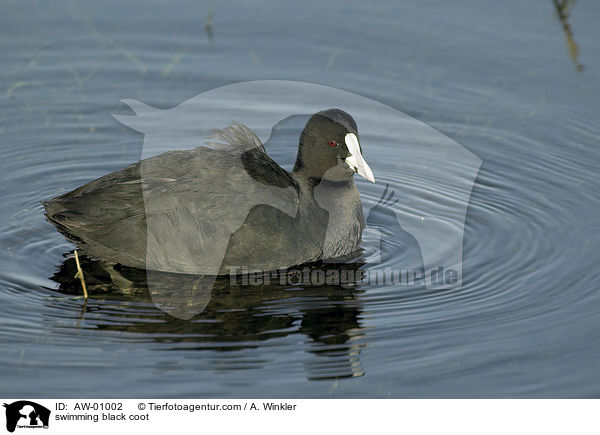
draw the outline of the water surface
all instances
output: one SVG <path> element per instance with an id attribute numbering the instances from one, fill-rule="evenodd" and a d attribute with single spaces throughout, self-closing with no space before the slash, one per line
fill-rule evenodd
<path id="1" fill-rule="evenodd" d="M 561 21 L 553 2 L 380 2 L 376 5 L 341 2 L 260 3 L 154 2 L 5 2 L 0 20 L 0 135 L 1 139 L 0 328 L 0 395 L 8 397 L 402 397 L 598 397 L 600 346 L 598 179 L 600 128 L 598 3 L 579 1 Z M 68 256 L 74 248 L 44 219 L 41 202 L 140 159 L 143 136 L 119 124 L 110 113 L 129 113 L 119 100 L 131 97 L 165 109 L 209 89 L 235 82 L 264 79 L 300 80 L 340 88 L 385 103 L 439 130 L 484 160 L 471 195 L 465 226 L 462 288 L 450 290 L 429 290 L 420 285 L 325 287 L 273 285 L 256 288 L 233 285 L 218 286 L 206 311 L 189 321 L 178 320 L 157 309 L 143 290 L 126 292 L 110 287 L 97 289 L 87 303 L 73 296 L 79 292 Z M 382 142 L 365 151 L 378 179 L 405 187 L 394 192 L 404 210 L 421 200 L 435 201 L 437 196 L 393 165 L 402 149 L 391 149 Z M 289 166 L 295 156 L 295 133 L 303 118 L 291 119 L 268 145 L 271 156 Z M 365 212 L 377 203 L 384 184 L 374 189 L 359 181 Z M 376 259 L 366 250 L 364 269 L 400 263 L 401 248 L 396 255 Z M 365 233 L 368 250 L 377 243 L 378 231 Z M 380 215 L 371 224 L 385 224 Z"/>

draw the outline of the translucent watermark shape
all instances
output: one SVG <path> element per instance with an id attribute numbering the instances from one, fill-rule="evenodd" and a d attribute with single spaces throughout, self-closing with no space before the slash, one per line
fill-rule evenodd
<path id="1" fill-rule="evenodd" d="M 208 303 L 216 275 L 227 273 L 227 265 L 222 264 L 231 236 L 243 223 L 250 209 L 258 205 L 271 206 L 294 219 L 298 208 L 298 196 L 292 188 L 262 184 L 246 173 L 242 159 L 230 161 L 222 178 L 234 177 L 240 185 L 257 192 L 250 199 L 241 191 L 234 189 L 196 197 L 189 195 L 183 200 L 165 201 L 165 195 L 156 194 L 161 189 L 170 189 L 181 176 L 164 167 L 159 171 L 147 158 L 174 150 L 188 150 L 209 145 L 215 128 L 224 128 L 234 120 L 250 128 L 262 143 L 266 142 L 274 125 L 293 115 L 315 113 L 328 108 L 338 108 L 351 114 L 358 126 L 364 154 L 379 182 L 374 185 L 359 182 L 363 207 L 391 211 L 399 227 L 418 244 L 422 256 L 424 281 L 428 288 L 454 288 L 462 286 L 462 246 L 466 213 L 473 185 L 482 160 L 444 134 L 392 107 L 356 94 L 327 86 L 293 81 L 266 80 L 231 84 L 202 93 L 168 110 L 157 109 L 135 100 L 122 100 L 135 112 L 135 116 L 113 115 L 121 123 L 144 134 L 140 168 L 147 226 L 147 243 L 146 258 L 148 288 L 156 305 L 174 317 L 188 319 L 203 311 Z M 166 294 L 161 287 L 161 272 L 177 273 L 198 276 L 187 288 Z M 410 204 L 387 200 L 370 207 L 365 198 L 387 198 L 390 192 L 409 192 L 417 189 L 420 194 L 410 195 Z M 224 207 L 228 219 L 202 220 L 202 209 L 217 209 L 225 194 L 234 207 Z M 335 217 L 336 210 L 323 201 L 322 207 Z M 372 229 L 380 231 L 382 240 L 390 236 L 373 224 Z M 295 150 L 297 143 L 289 145 Z"/>

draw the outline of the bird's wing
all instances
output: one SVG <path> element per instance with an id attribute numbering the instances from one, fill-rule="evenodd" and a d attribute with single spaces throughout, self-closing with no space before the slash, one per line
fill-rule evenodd
<path id="1" fill-rule="evenodd" d="M 252 208 L 258 205 L 266 205 L 279 210 L 293 218 L 298 209 L 298 192 L 295 180 L 265 153 L 261 143 L 249 129 L 237 123 L 223 130 L 220 137 L 226 139 L 229 145 L 214 148 L 202 147 L 187 151 L 173 151 L 156 156 L 101 178 L 45 204 L 48 218 L 73 240 L 81 244 L 85 251 L 91 256 L 132 266 L 167 272 L 216 275 L 220 270 L 231 235 L 241 227 Z"/>

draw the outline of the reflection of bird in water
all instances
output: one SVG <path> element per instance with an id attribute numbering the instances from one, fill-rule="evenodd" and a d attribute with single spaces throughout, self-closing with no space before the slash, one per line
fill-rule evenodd
<path id="1" fill-rule="evenodd" d="M 317 307 L 305 311 L 302 319 L 301 330 L 313 340 L 309 351 L 322 358 L 306 363 L 309 379 L 315 380 L 348 377 L 356 377 L 364 375 L 364 371 L 360 363 L 359 357 L 360 351 L 365 344 L 358 340 L 364 336 L 363 331 L 358 327 L 353 328 L 349 325 L 359 325 L 359 317 L 361 313 L 356 300 L 350 300 L 340 294 L 335 297 L 330 297 L 328 305 Z"/>
<path id="2" fill-rule="evenodd" d="M 398 220 L 393 207 L 399 200 L 395 195 L 395 190 L 389 191 L 389 184 L 387 184 L 377 204 L 370 209 L 366 222 L 368 228 L 374 228 L 380 230 L 380 264 L 386 267 L 390 267 L 396 270 L 424 270 L 424 265 L 420 247 L 415 237 L 411 234 L 403 229 Z"/>
<path id="3" fill-rule="evenodd" d="M 270 339 L 300 334 L 309 338 L 307 352 L 315 356 L 305 363 L 308 379 L 330 379 L 359 376 L 364 373 L 359 360 L 360 350 L 363 346 L 364 329 L 361 323 L 362 308 L 358 298 L 362 291 L 351 278 L 345 285 L 288 285 L 299 280 L 297 275 L 282 286 L 280 278 L 272 278 L 269 284 L 251 285 L 240 276 L 217 278 L 204 311 L 188 321 L 172 317 L 155 306 L 147 286 L 147 271 L 119 266 L 118 271 L 130 285 L 124 289 L 113 283 L 113 278 L 102 263 L 83 256 L 79 258 L 86 273 L 86 282 L 91 296 L 79 322 L 94 323 L 97 329 L 130 333 L 158 342 L 168 343 L 171 350 L 208 350 L 226 352 L 256 347 Z M 151 276 L 154 285 L 169 297 L 169 293 L 181 293 L 181 288 L 192 289 L 199 276 L 164 273 Z M 75 259 L 69 258 L 62 263 L 52 279 L 59 283 L 59 290 L 64 293 L 80 295 L 81 290 L 77 281 L 73 280 L 76 270 Z M 349 278 L 357 277 L 364 263 L 357 262 L 349 264 L 327 264 L 326 270 L 346 271 Z M 325 268 L 321 262 L 306 267 L 313 270 Z M 115 322 L 115 312 L 120 318 Z M 190 295 L 191 302 L 197 298 Z"/>

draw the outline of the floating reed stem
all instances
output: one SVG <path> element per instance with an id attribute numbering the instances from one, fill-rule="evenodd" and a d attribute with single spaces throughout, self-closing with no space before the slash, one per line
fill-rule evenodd
<path id="1" fill-rule="evenodd" d="M 88 295 L 88 294 L 84 278 L 84 276 L 79 260 L 77 250 L 74 251 L 77 269 L 77 273 L 74 278 L 79 278 L 81 283 L 84 295 L 84 299 L 86 299 L 87 301 Z"/>

